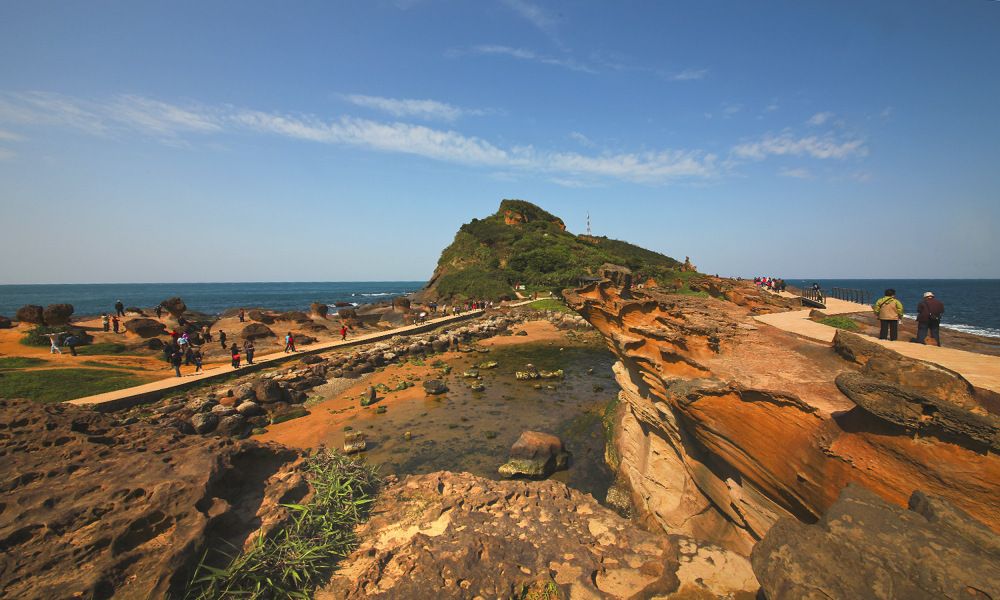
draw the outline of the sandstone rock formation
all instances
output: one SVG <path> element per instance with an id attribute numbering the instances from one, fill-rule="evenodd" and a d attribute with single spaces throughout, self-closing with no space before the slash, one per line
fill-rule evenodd
<path id="1" fill-rule="evenodd" d="M 0 479 L 3 493 L 0 514 L 0 538 L 4 557 L 0 575 L 0 596 L 25 600 L 78 597 L 91 598 L 161 598 L 182 586 L 211 539 L 221 538 L 239 547 L 257 533 L 268 533 L 284 521 L 287 512 L 279 504 L 299 501 L 309 490 L 296 468 L 301 458 L 297 450 L 257 442 L 187 436 L 170 427 L 137 424 L 123 427 L 110 417 L 72 405 L 41 404 L 23 400 L 0 400 Z"/>
<path id="2" fill-rule="evenodd" d="M 614 369 L 621 391 L 615 418 L 615 438 L 607 448 L 623 489 L 629 491 L 639 517 L 650 527 L 709 540 L 745 553 L 784 515 L 813 523 L 826 511 L 849 482 L 857 482 L 893 503 L 904 505 L 914 488 L 944 497 L 995 530 L 1000 530 L 1000 456 L 986 448 L 973 429 L 957 432 L 934 427 L 901 426 L 860 407 L 839 389 L 835 380 L 843 373 L 857 373 L 863 368 L 845 360 L 828 346 L 800 339 L 751 320 L 752 308 L 726 301 L 635 290 L 628 299 L 609 278 L 583 288 L 563 292 L 567 303 L 600 331 L 619 360 Z M 883 378 L 884 369 L 871 371 L 870 377 Z"/>
<path id="3" fill-rule="evenodd" d="M 159 304 L 175 319 L 178 319 L 187 309 L 186 304 L 178 297 L 174 297 L 163 301 Z"/>
<path id="4" fill-rule="evenodd" d="M 262 323 L 250 323 L 243 328 L 239 335 L 240 339 L 255 340 L 276 336 L 272 330 Z"/>
<path id="5" fill-rule="evenodd" d="M 35 305 L 27 305 L 17 310 L 15 316 L 15 320 L 24 323 L 39 325 L 44 324 L 43 314 L 44 310 L 43 307 Z"/>
<path id="6" fill-rule="evenodd" d="M 126 331 L 137 335 L 143 338 L 149 338 L 158 336 L 167 332 L 165 326 L 158 320 L 147 318 L 135 318 L 127 320 L 124 324 Z"/>
<path id="7" fill-rule="evenodd" d="M 815 525 L 806 525 L 792 519 L 780 519 L 751 553 L 753 567 L 768 600 L 798 600 L 804 598 L 894 600 L 929 599 L 1000 598 L 1000 537 L 945 500 L 916 491 L 911 497 L 907 511 L 858 486 L 851 484 Z"/>
<path id="8" fill-rule="evenodd" d="M 546 477 L 556 471 L 568 468 L 570 454 L 565 449 L 562 441 L 556 435 L 533 431 L 524 431 L 512 446 L 509 460 L 498 469 L 499 473 L 507 478 L 521 476 L 536 479 L 540 479 Z"/>
<path id="9" fill-rule="evenodd" d="M 319 318 L 326 318 L 329 310 L 329 306 L 325 303 L 315 302 L 310 305 L 310 310 L 311 314 Z"/>
<path id="10" fill-rule="evenodd" d="M 69 322 L 70 318 L 74 312 L 74 307 L 70 304 L 62 303 L 47 306 L 43 312 L 43 319 L 46 324 L 52 326 L 63 325 Z"/>
<path id="11" fill-rule="evenodd" d="M 411 477 L 381 493 L 370 521 L 359 529 L 361 546 L 342 563 L 331 583 L 315 594 L 316 600 L 482 598 L 602 598 L 606 600 L 673 597 L 682 598 L 752 600 L 759 587 L 745 558 L 709 544 L 681 537 L 647 534 L 589 497 L 556 482 L 492 481 L 468 475 L 444 472 Z"/>
<path id="12" fill-rule="evenodd" d="M 254 321 L 265 324 L 269 325 L 274 323 L 275 319 L 273 315 L 264 312 L 260 310 L 251 310 L 246 313 L 247 317 Z"/>

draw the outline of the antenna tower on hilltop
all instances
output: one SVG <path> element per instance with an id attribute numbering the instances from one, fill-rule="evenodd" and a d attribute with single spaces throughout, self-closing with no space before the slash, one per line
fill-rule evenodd
<path id="1" fill-rule="evenodd" d="M 588 210 L 587 217 L 587 235 L 590 236 L 591 234 L 590 221 L 589 212 Z"/>

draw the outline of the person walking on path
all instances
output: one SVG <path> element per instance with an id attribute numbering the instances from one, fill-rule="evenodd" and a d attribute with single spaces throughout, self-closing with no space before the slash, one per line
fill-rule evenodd
<path id="1" fill-rule="evenodd" d="M 925 341 L 928 336 L 933 339 L 936 345 L 940 346 L 939 330 L 941 321 L 941 316 L 945 311 L 943 303 L 935 298 L 933 293 L 929 291 L 924 293 L 924 300 L 919 303 L 917 307 L 918 314 L 917 319 L 918 326 L 917 343 L 926 343 Z"/>
<path id="2" fill-rule="evenodd" d="M 195 365 L 196 366 L 195 373 L 203 372 L 202 363 L 202 355 L 199 349 L 195 349 L 193 352 L 193 356 L 192 358 Z"/>
<path id="3" fill-rule="evenodd" d="M 102 314 L 102 319 L 101 317 L 103 329 L 104 332 L 109 332 L 110 326 L 110 318 L 108 314 Z"/>
<path id="4" fill-rule="evenodd" d="M 220 330 L 219 333 L 219 339 L 221 346 L 222 349 L 226 349 L 226 336 L 225 332 Z"/>
<path id="5" fill-rule="evenodd" d="M 42 335 L 50 340 L 50 354 L 54 354 L 57 353 L 62 354 L 62 352 L 58 345 L 59 338 L 61 334 L 57 333 L 50 333 Z"/>
<path id="6" fill-rule="evenodd" d="M 248 339 L 244 342 L 243 346 L 246 357 L 246 361 L 248 365 L 252 365 L 255 349 L 253 341 Z"/>
<path id="7" fill-rule="evenodd" d="M 885 296 L 876 302 L 874 308 L 874 312 L 880 322 L 880 328 L 879 339 L 882 340 L 896 341 L 898 336 L 898 324 L 901 320 L 904 312 L 902 304 L 895 297 L 895 290 L 890 288 L 885 290 Z"/>
<path id="8" fill-rule="evenodd" d="M 116 316 L 121 317 L 125 315 L 124 309 L 124 305 L 120 299 L 114 305 L 116 312 Z"/>
<path id="9" fill-rule="evenodd" d="M 292 333 L 290 331 L 286 336 L 285 341 L 286 345 L 284 351 L 285 352 L 295 352 L 294 338 Z"/>
<path id="10" fill-rule="evenodd" d="M 340 332 L 342 336 L 342 340 L 346 340 L 346 337 L 347 329 L 345 325 L 342 325 L 341 330 Z"/>
<path id="11" fill-rule="evenodd" d="M 234 369 L 240 367 L 241 356 L 238 345 L 234 342 L 231 346 L 231 353 L 232 365 Z"/>
<path id="12" fill-rule="evenodd" d="M 171 354 L 171 363 L 174 368 L 177 377 L 181 377 L 180 368 L 183 361 L 183 354 L 177 349 Z"/>

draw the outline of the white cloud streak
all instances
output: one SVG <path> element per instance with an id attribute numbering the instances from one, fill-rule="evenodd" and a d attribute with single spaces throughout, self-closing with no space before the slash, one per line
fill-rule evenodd
<path id="1" fill-rule="evenodd" d="M 731 153 L 734 157 L 743 159 L 762 160 L 768 156 L 807 156 L 819 159 L 838 159 L 842 160 L 853 157 L 862 157 L 867 156 L 868 151 L 865 139 L 842 139 L 830 134 L 822 136 L 795 137 L 791 132 L 786 131 L 778 135 L 768 134 L 761 141 L 743 143 L 732 148 Z"/>
<path id="2" fill-rule="evenodd" d="M 485 111 L 477 110 L 465 110 L 452 105 L 432 100 L 402 99 L 394 99 L 353 94 L 340 96 L 345 100 L 356 105 L 381 111 L 398 118 L 403 117 L 415 117 L 427 120 L 454 121 L 465 115 L 483 115 Z"/>
<path id="3" fill-rule="evenodd" d="M 807 121 L 807 124 L 816 126 L 821 125 L 825 123 L 834 116 L 832 112 L 825 112 L 821 113 L 818 113 L 812 117 Z"/>
<path id="4" fill-rule="evenodd" d="M 531 50 L 520 48 L 515 48 L 499 45 L 481 45 L 473 47 L 472 51 L 479 54 L 498 55 L 508 56 L 520 59 L 592 74 L 599 73 L 595 69 L 571 59 L 562 59 L 538 54 Z"/>

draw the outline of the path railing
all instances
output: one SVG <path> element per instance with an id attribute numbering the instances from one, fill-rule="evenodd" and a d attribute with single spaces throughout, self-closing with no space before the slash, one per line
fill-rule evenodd
<path id="1" fill-rule="evenodd" d="M 809 288 L 802 288 L 800 291 L 800 298 L 822 304 L 827 296 L 826 290 Z"/>
<path id="2" fill-rule="evenodd" d="M 855 303 L 869 305 L 871 304 L 871 297 L 868 290 L 858 289 L 842 288 L 834 287 L 832 290 L 831 296 L 838 299 Z"/>

